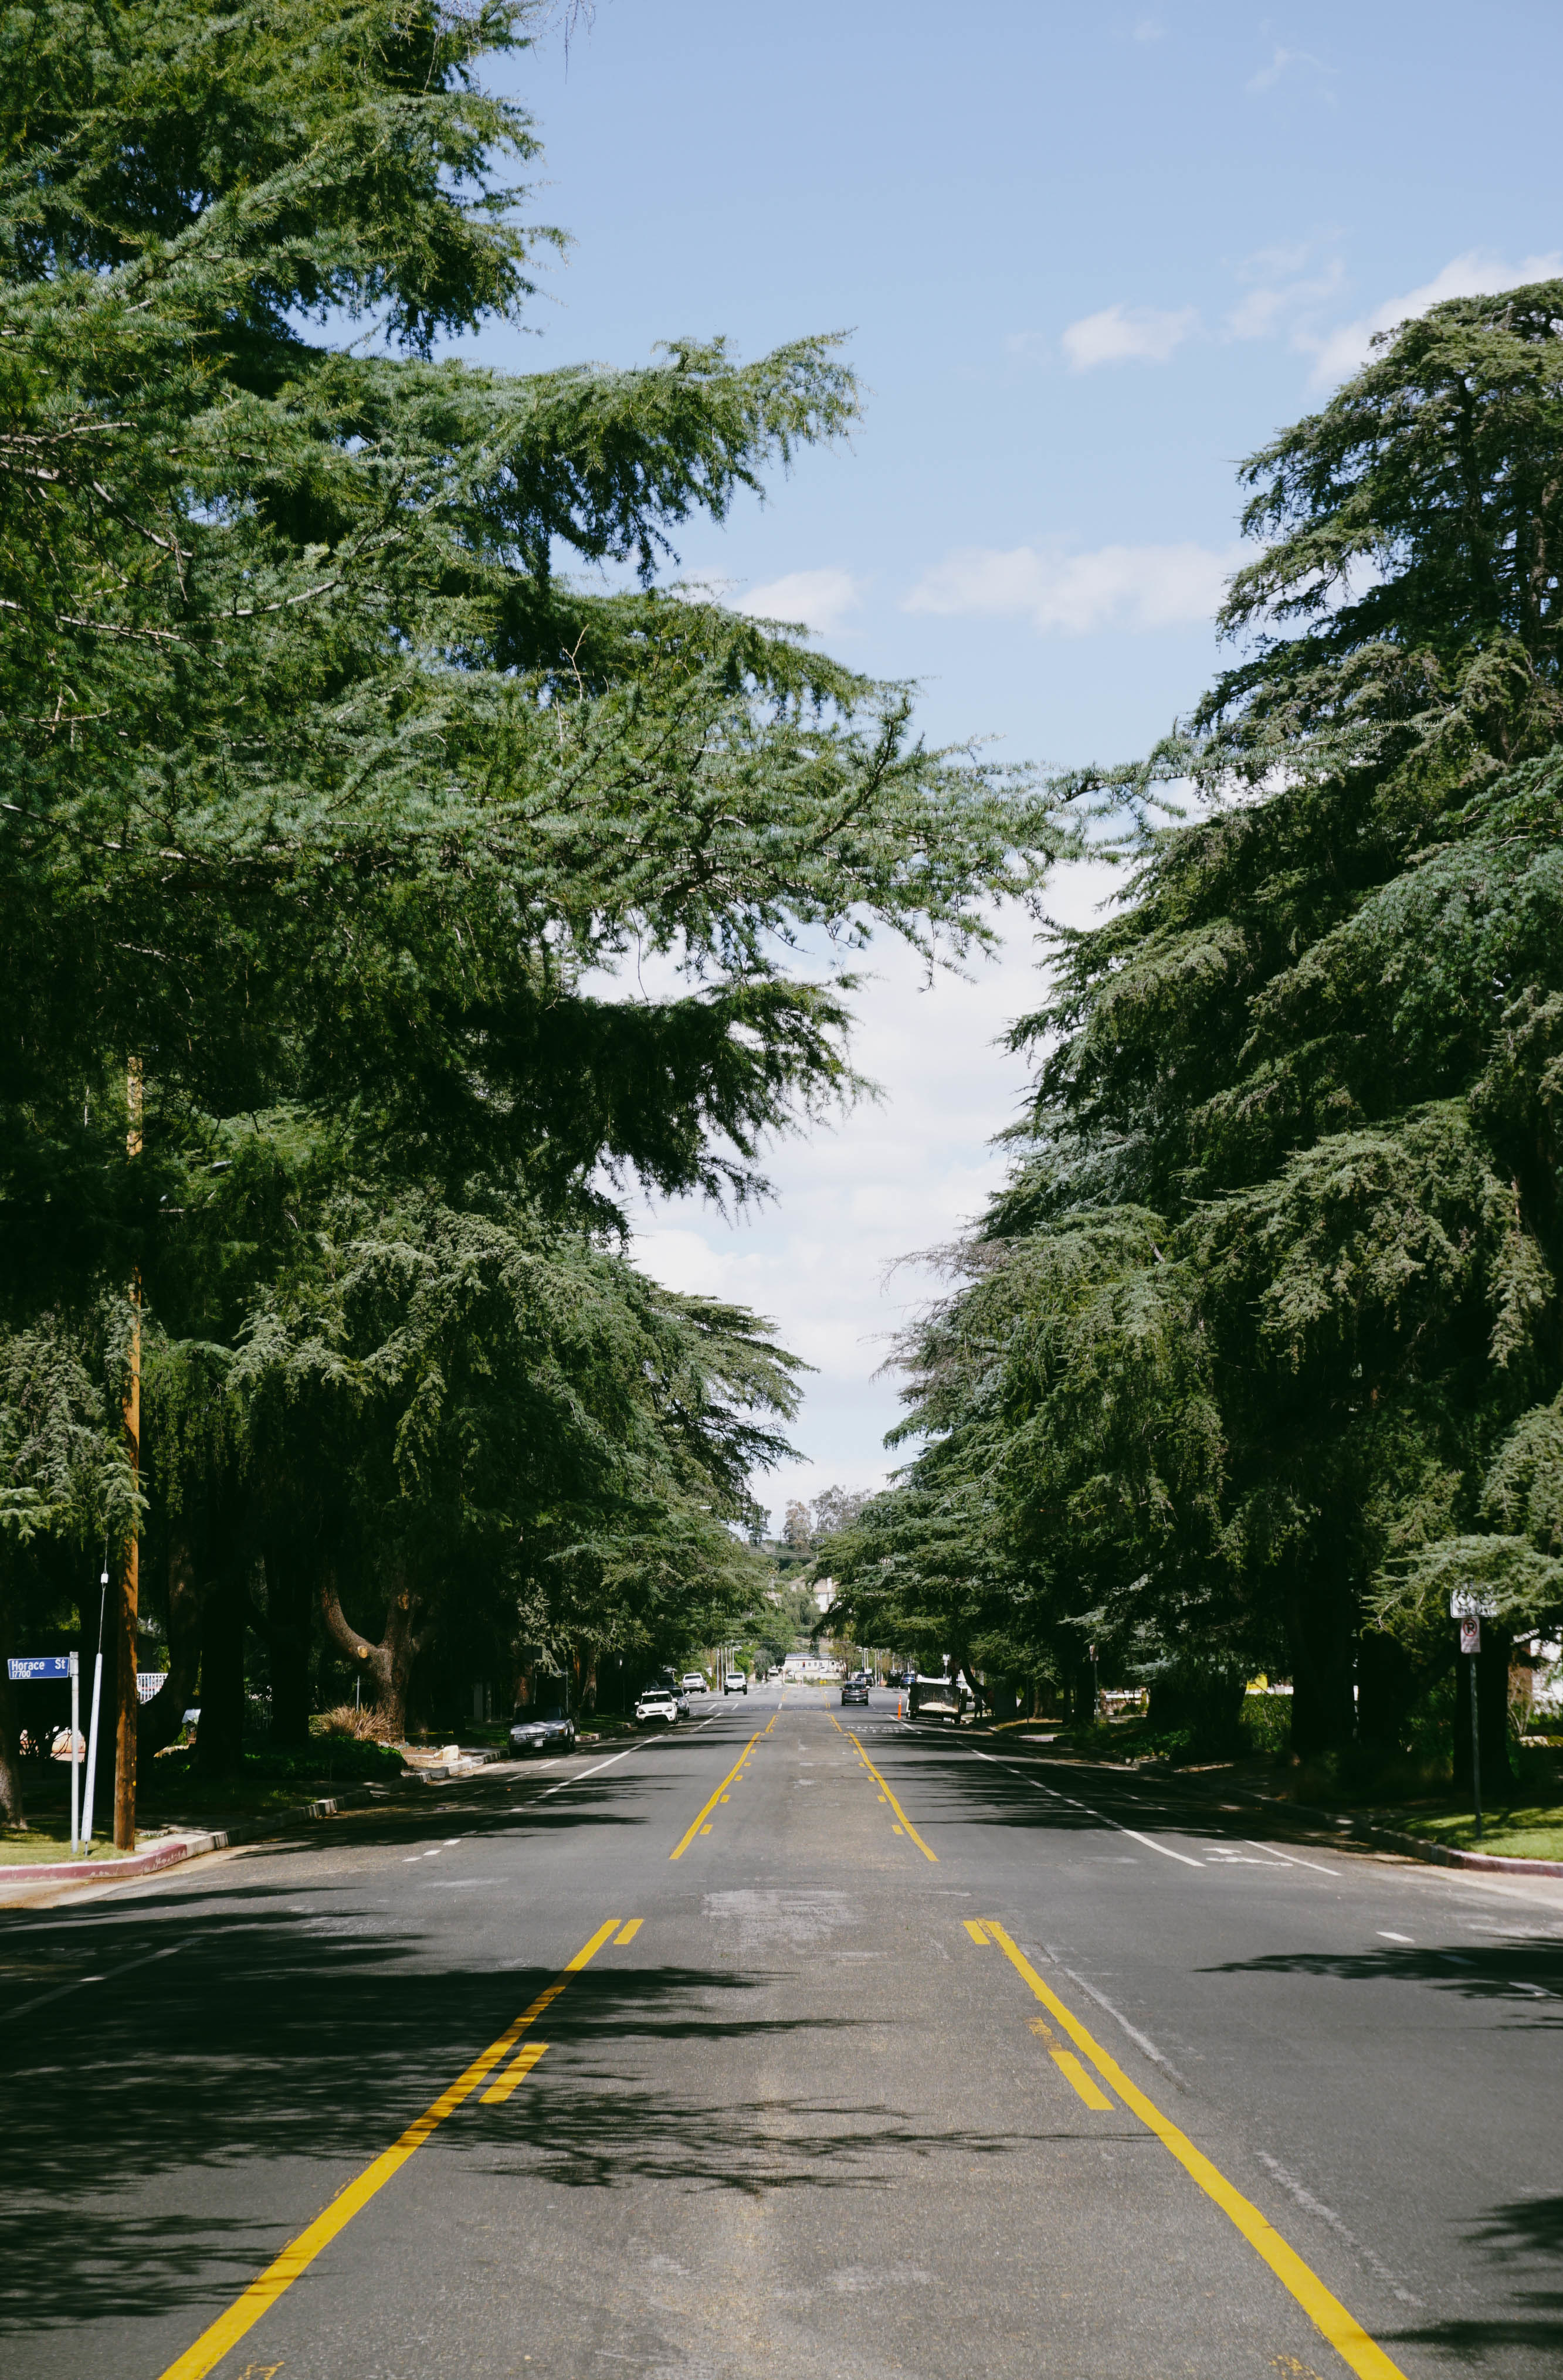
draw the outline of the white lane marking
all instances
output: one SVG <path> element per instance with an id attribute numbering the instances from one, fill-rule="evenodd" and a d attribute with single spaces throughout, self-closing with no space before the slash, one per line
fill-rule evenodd
<path id="1" fill-rule="evenodd" d="M 1185 2089 L 1190 2087 L 1184 2078 L 1149 2037 L 1133 2025 L 1096 1987 L 1081 1975 L 1056 1961 L 1061 1972 L 1097 2002 L 1114 2020 L 1147 2058 L 1157 2064 Z"/>
<path id="2" fill-rule="evenodd" d="M 1172 1850 L 1075 1798 L 1062 1793 L 1028 1776 L 1018 1765 L 983 1752 L 974 1751 L 974 1756 L 1010 1768 L 1012 1772 L 1021 1776 L 1037 1790 L 1075 1808 L 1084 1811 L 1146 1847 L 1182 1864 L 1199 1867 L 1208 1864 L 1217 1864 L 1215 1857 L 1206 1861 Z M 1220 1854 L 1220 1864 L 1258 1864 L 1241 1860 L 1240 1854 L 1229 1853 Z M 1292 1863 L 1313 1867 L 1320 1864 L 1305 1861 Z M 1336 1871 L 1321 1868 L 1320 1872 L 1334 1875 Z M 1288 1859 L 1288 1854 L 1275 1853 L 1277 1858 Z M 1252 1848 L 1267 1849 L 1262 1844 Z"/>
<path id="3" fill-rule="evenodd" d="M 16 2019 L 83 1986 L 118 1978 L 150 1963 L 176 1954 L 185 1945 L 177 1943 L 147 1954 L 114 1970 L 81 1976 L 69 1983 L 55 1988 L 5 2012 L 6 2019 Z"/>
<path id="4" fill-rule="evenodd" d="M 1413 1937 L 1386 1929 L 1376 1929 L 1381 1938 L 1410 1947 L 1414 1947 Z"/>
<path id="5" fill-rule="evenodd" d="M 1317 1862 L 1280 1852 L 1273 1846 L 1244 1839 L 1251 1848 L 1264 1852 L 1270 1856 L 1292 1864 L 1300 1864 L 1334 1877 L 1337 1876 L 1338 1872 Z"/>
<path id="6" fill-rule="evenodd" d="M 1263 2151 L 1255 2151 L 1259 2160 L 1303 2209 L 1326 2222 L 1404 2304 L 1420 2307 L 1423 2302 L 1403 2287 L 1373 2250 L 1354 2237 L 1340 2216 L 1314 2195 L 1272 2156 Z"/>
<path id="7" fill-rule="evenodd" d="M 580 1781 L 583 1781 L 628 1756 L 637 1747 L 633 1745 L 588 1769 L 558 1781 L 545 1790 L 540 1798 L 545 1798 Z"/>

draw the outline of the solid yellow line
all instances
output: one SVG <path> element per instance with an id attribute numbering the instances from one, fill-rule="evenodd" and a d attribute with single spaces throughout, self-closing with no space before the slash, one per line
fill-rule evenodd
<path id="1" fill-rule="evenodd" d="M 885 1779 L 869 1757 L 856 1735 L 849 1730 L 843 1730 L 850 1735 L 865 1765 L 883 1790 L 887 1800 L 908 1834 L 931 1862 L 937 1863 L 937 1855 L 923 1840 L 906 1815 Z"/>
<path id="2" fill-rule="evenodd" d="M 458 2108 L 511 2048 L 529 2020 L 524 2012 L 375 2160 L 315 2218 L 162 2375 L 160 2380 L 202 2380 L 425 2142 L 441 2122 Z M 619 1923 L 617 1917 L 599 1930 L 568 1965 L 566 1973 L 582 1969 Z"/>
<path id="3" fill-rule="evenodd" d="M 615 1937 L 616 1945 L 626 1944 L 632 1940 L 645 1921 L 640 1918 L 634 1918 L 626 1922 Z"/>
<path id="4" fill-rule="evenodd" d="M 512 2069 L 482 2094 L 482 2105 L 502 2104 L 519 2077 L 530 2050 L 530 2045 L 524 2045 Z M 562 1979 L 546 1989 L 523 2013 L 517 2029 L 528 2029 L 567 1987 Z"/>
<path id="5" fill-rule="evenodd" d="M 989 1937 L 980 1922 L 969 1919 L 964 1921 L 965 1927 L 973 1942 L 981 1947 L 989 1947 Z"/>
<path id="6" fill-rule="evenodd" d="M 1360 2380 L 1406 2380 L 1402 2373 L 1262 2215 L 1127 2076 L 1040 1976 L 1000 1924 L 990 1918 L 983 1923 L 1032 1990 L 1130 2108 L 1147 2125 L 1261 2256 Z"/>
<path id="7" fill-rule="evenodd" d="M 678 1860 L 701 1831 L 703 1824 L 740 1770 L 763 1731 L 759 1731 L 751 1739 L 739 1761 L 713 1792 L 669 1856 L 671 1860 Z"/>
<path id="8" fill-rule="evenodd" d="M 524 2045 L 515 2059 L 498 2082 L 483 2094 L 482 2105 L 503 2105 L 519 2083 L 535 2067 L 550 2045 L 533 2042 Z"/>
<path id="9" fill-rule="evenodd" d="M 1056 2049 L 1051 2052 L 1054 2062 L 1065 2075 L 1086 2106 L 1096 2111 L 1112 2111 L 1112 2103 L 1103 2093 L 1095 2082 L 1088 2075 L 1073 2052 Z"/>

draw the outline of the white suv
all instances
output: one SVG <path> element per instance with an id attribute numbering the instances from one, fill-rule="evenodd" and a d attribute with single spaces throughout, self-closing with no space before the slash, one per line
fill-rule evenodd
<path id="1" fill-rule="evenodd" d="M 649 1688 L 641 1694 L 635 1705 L 634 1716 L 637 1725 L 660 1724 L 676 1725 L 678 1718 L 678 1705 L 672 1694 L 665 1689 Z"/>
<path id="2" fill-rule="evenodd" d="M 703 1674 L 699 1672 L 690 1672 L 684 1675 L 681 1680 L 681 1689 L 686 1694 L 705 1694 L 708 1690 L 707 1682 Z"/>
<path id="3" fill-rule="evenodd" d="M 746 1674 L 741 1671 L 733 1671 L 728 1674 L 724 1684 L 724 1694 L 737 1692 L 748 1694 L 748 1679 Z"/>

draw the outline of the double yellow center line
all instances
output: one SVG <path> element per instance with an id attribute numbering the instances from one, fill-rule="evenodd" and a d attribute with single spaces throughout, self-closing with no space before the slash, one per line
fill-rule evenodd
<path id="1" fill-rule="evenodd" d="M 904 1833 L 931 1862 L 937 1864 L 937 1855 L 909 1819 L 887 1781 L 869 1756 L 855 1731 L 843 1729 L 833 1714 L 826 1712 L 833 1725 L 852 1742 L 861 1761 L 881 1790 L 882 1795 L 894 1813 L 898 1823 L 894 1831 Z"/>
<path id="2" fill-rule="evenodd" d="M 1000 1923 L 989 1918 L 965 1922 L 974 1941 L 990 1940 L 1000 1948 L 1034 1995 L 1128 2109 L 1148 2127 L 1264 2260 L 1359 2380 L 1404 2380 L 1403 2374 L 1268 2221 L 1130 2079 L 1040 1975 Z M 1111 2106 L 1074 2058 L 1054 2046 L 1053 2056 L 1090 2106 Z"/>
<path id="3" fill-rule="evenodd" d="M 678 1860 L 701 1833 L 709 1831 L 711 1816 L 734 1782 L 740 1778 L 746 1765 L 763 1736 L 769 1734 L 778 1714 L 774 1714 L 764 1730 L 757 1731 L 749 1741 L 738 1762 L 713 1791 L 669 1855 L 671 1861 Z"/>
<path id="4" fill-rule="evenodd" d="M 543 2011 L 566 1989 L 570 1977 L 584 1969 L 610 1938 L 628 1942 L 639 1929 L 641 1919 L 622 1922 L 617 1916 L 601 1925 L 556 1979 L 377 2159 L 350 2182 L 164 2374 L 161 2380 L 202 2380 L 409 2160 L 440 2125 L 470 2097 Z M 501 2080 L 483 2094 L 483 2104 L 502 2104 L 544 2053 L 547 2044 L 528 2044 Z"/>

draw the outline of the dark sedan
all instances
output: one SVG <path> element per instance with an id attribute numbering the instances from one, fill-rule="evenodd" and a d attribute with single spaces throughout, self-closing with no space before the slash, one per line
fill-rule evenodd
<path id="1" fill-rule="evenodd" d="M 858 1673 L 844 1679 L 839 1694 L 842 1705 L 854 1704 L 868 1705 L 870 1694 L 870 1679 L 866 1673 Z"/>

